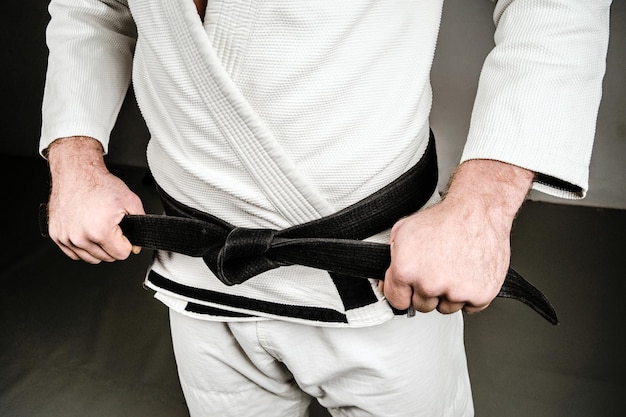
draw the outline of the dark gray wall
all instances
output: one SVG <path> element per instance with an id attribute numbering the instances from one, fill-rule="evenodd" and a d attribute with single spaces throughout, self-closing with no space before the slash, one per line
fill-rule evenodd
<path id="1" fill-rule="evenodd" d="M 0 123 L 0 152 L 21 155 L 35 153 L 40 121 L 39 109 L 47 55 L 44 39 L 44 32 L 48 17 L 46 10 L 48 1 L 25 0 L 17 2 L 8 2 L 3 5 L 3 12 L 0 16 L 0 38 L 2 49 L 0 72 L 0 96 L 2 100 L 2 123 Z"/>
<path id="2" fill-rule="evenodd" d="M 492 46 L 493 26 L 492 18 L 493 4 L 492 0 L 446 0 L 439 44 L 433 70 L 433 85 L 435 96 L 432 118 L 432 125 L 439 139 L 438 144 L 441 160 L 442 186 L 459 158 L 468 128 L 472 105 L 482 62 Z M 3 109 L 2 113 L 0 154 L 36 155 L 40 121 L 40 107 L 47 55 L 45 43 L 45 27 L 49 18 L 46 0 L 23 0 L 16 2 L 7 2 L 0 18 L 1 41 L 4 47 L 0 74 Z M 626 165 L 623 161 L 626 150 L 626 89 L 624 83 L 624 70 L 626 63 L 626 1 L 615 0 L 612 9 L 611 38 L 603 102 L 601 106 L 590 181 L 591 188 L 587 199 L 572 203 L 603 207 L 626 208 L 626 188 L 622 185 L 626 175 Z M 130 94 L 113 131 L 109 158 L 111 162 L 141 166 L 145 165 L 144 147 L 149 136 Z M 533 199 L 558 201 L 538 194 L 532 194 Z"/>

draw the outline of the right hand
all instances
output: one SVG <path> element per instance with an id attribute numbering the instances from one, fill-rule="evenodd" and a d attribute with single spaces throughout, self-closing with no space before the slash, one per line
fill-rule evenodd
<path id="1" fill-rule="evenodd" d="M 140 198 L 129 189 L 124 182 L 109 172 L 104 162 L 101 144 L 96 139 L 85 137 L 72 137 L 55 140 L 48 149 L 48 158 L 52 182 L 52 186 L 48 206 L 48 224 L 50 237 L 66 255 L 75 260 L 82 260 L 92 264 L 126 259 L 131 253 L 139 253 L 140 248 L 133 246 L 123 234 L 119 224 L 126 214 L 145 214 Z"/>

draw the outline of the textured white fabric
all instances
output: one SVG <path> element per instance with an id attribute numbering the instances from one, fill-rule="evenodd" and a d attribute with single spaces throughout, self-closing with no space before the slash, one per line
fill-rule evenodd
<path id="1" fill-rule="evenodd" d="M 368 195 L 398 176 L 420 158 L 427 144 L 430 91 L 428 80 L 441 8 L 416 8 L 409 13 L 393 2 L 364 3 L 357 7 L 324 2 L 311 9 L 302 2 L 278 2 L 258 10 L 255 3 L 223 8 L 222 2 L 210 2 L 204 27 L 190 2 L 168 0 L 130 5 L 141 32 L 135 54 L 134 76 L 137 98 L 153 134 L 147 155 L 156 181 L 174 198 L 239 226 L 281 228 L 309 221 L 333 212 Z M 156 261 L 153 270 L 188 286 L 282 304 L 327 307 L 346 314 L 345 308 L 327 273 L 297 266 L 268 272 L 236 287 L 227 287 L 211 278 L 203 261 L 174 254 L 166 262 Z M 380 294 L 379 303 L 348 312 L 350 326 L 375 325 L 394 316 Z M 241 40 L 228 32 L 240 30 L 242 24 L 251 28 L 243 44 L 225 50 L 216 48 L 222 38 Z M 427 12 L 430 29 L 408 24 Z M 432 38 L 420 48 L 411 48 L 426 34 Z M 311 21 L 324 22 L 324 37 Z M 403 48 L 390 48 L 389 41 L 405 43 Z M 355 57 L 369 56 L 355 66 Z M 392 64 L 409 60 L 411 66 Z M 404 24 L 389 26 L 390 19 Z M 202 304 L 220 306 L 203 300 Z M 385 242 L 385 234 L 376 239 Z M 161 290 L 148 281 L 150 287 Z"/>
<path id="2" fill-rule="evenodd" d="M 550 188 L 544 184 L 535 184 L 534 188 L 565 198 L 582 198 L 588 187 L 588 171 L 605 67 L 609 30 L 609 0 L 580 1 L 498 0 L 494 14 L 497 30 L 495 36 L 496 46 L 487 58 L 481 76 L 468 139 L 462 159 L 486 158 L 506 161 L 560 179 L 581 188 L 580 193 Z"/>
<path id="3" fill-rule="evenodd" d="M 181 385 L 192 417 L 208 416 L 233 417 L 259 416 L 286 417 L 303 416 L 313 396 L 335 416 L 433 417 L 468 417 L 473 415 L 473 405 L 463 346 L 463 327 L 461 313 L 445 316 L 443 325 L 439 313 L 421 314 L 410 319 L 398 318 L 378 326 L 358 329 L 338 329 L 303 325 L 274 320 L 248 323 L 220 323 L 194 319 L 171 311 L 171 326 Z"/>
<path id="4" fill-rule="evenodd" d="M 49 55 L 42 109 L 42 126 L 40 148 L 42 153 L 51 142 L 59 138 L 80 135 L 93 137 L 101 141 L 106 152 L 108 148 L 109 137 L 130 82 L 132 60 L 136 36 L 136 32 L 129 9 L 124 3 L 113 0 L 94 1 L 76 0 L 50 1 L 49 10 L 52 17 L 46 33 Z"/>
<path id="5" fill-rule="evenodd" d="M 419 159 L 426 145 L 431 98 L 429 79 L 443 1 L 358 1 L 350 2 L 294 0 L 209 1 L 204 25 L 190 0 L 129 1 L 130 12 L 123 1 L 51 0 L 50 9 L 53 18 L 48 32 L 51 52 L 44 99 L 41 150 L 58 137 L 82 134 L 100 139 L 105 146 L 132 71 L 136 96 L 152 136 L 147 158 L 157 182 L 175 199 L 239 226 L 281 228 L 322 216 L 359 200 L 395 178 Z M 587 187 L 588 168 L 606 54 L 609 0 L 500 1 L 495 8 L 496 48 L 488 58 L 482 74 L 464 158 L 492 158 L 525 167 L 581 188 L 579 194 L 537 183 L 535 187 L 563 197 L 581 197 Z M 226 287 L 214 278 L 200 259 L 161 254 L 153 270 L 178 283 L 203 290 L 298 306 L 321 306 L 345 313 L 343 305 L 327 274 L 300 267 L 280 268 L 235 287 Z M 383 322 L 394 316 L 379 293 L 377 303 L 349 312 L 349 326 L 367 326 Z M 163 291 L 149 283 L 172 308 L 184 306 L 179 295 Z M 385 234 L 374 239 L 385 241 Z"/>

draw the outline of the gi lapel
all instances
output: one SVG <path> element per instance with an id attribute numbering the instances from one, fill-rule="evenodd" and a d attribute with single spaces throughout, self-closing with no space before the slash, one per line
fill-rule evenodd
<path id="1" fill-rule="evenodd" d="M 193 80 L 206 106 L 212 110 L 214 118 L 223 136 L 248 172 L 279 213 L 290 223 L 298 224 L 330 214 L 335 210 L 300 172 L 284 151 L 276 139 L 249 104 L 223 67 L 200 21 L 191 1 L 171 0 L 161 0 L 162 6 L 166 20 L 184 59 L 182 63 L 192 75 Z"/>

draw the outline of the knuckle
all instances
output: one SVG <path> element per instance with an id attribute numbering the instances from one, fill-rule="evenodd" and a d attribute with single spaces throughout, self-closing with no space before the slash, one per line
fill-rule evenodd
<path id="1" fill-rule="evenodd" d="M 459 290 L 455 288 L 452 289 L 446 292 L 446 299 L 451 303 L 460 303 L 465 302 L 467 298 L 462 291 Z"/>
<path id="2" fill-rule="evenodd" d="M 495 297 L 496 294 L 492 294 L 491 292 L 481 292 L 481 293 L 474 297 L 472 304 L 476 306 L 483 307 L 483 308 L 490 304 L 490 303 Z"/>
<path id="3" fill-rule="evenodd" d="M 442 302 L 437 306 L 437 310 L 441 313 L 444 314 L 450 314 L 454 312 L 454 311 L 451 305 Z"/>
<path id="4" fill-rule="evenodd" d="M 70 248 L 75 247 L 74 243 L 69 234 L 67 233 L 58 233 L 52 236 L 51 236 L 55 243 L 58 245 Z"/>
<path id="5" fill-rule="evenodd" d="M 396 263 L 391 265 L 390 269 L 392 280 L 400 284 L 409 285 L 413 278 L 412 269 L 410 266 L 405 263 Z"/>
<path id="6" fill-rule="evenodd" d="M 442 288 L 442 284 L 441 280 L 436 277 L 428 277 L 430 278 L 418 280 L 415 284 L 416 291 L 426 298 L 431 298 L 438 297 L 443 294 Z"/>
<path id="7" fill-rule="evenodd" d="M 435 310 L 439 304 L 439 300 L 436 298 L 424 298 L 414 297 L 413 302 L 412 303 L 416 310 L 425 313 Z"/>
<path id="8" fill-rule="evenodd" d="M 136 209 L 140 209 L 143 210 L 143 204 L 140 198 L 135 194 L 133 194 L 133 203 Z"/>
<path id="9" fill-rule="evenodd" d="M 81 234 L 84 240 L 87 240 L 99 244 L 103 243 L 107 239 L 107 235 L 105 227 L 91 227 L 82 232 Z"/>
<path id="10" fill-rule="evenodd" d="M 436 297 L 440 295 L 438 289 L 437 291 L 436 287 L 429 284 L 425 284 L 427 285 L 421 285 L 419 288 L 418 292 L 425 298 L 432 298 Z"/>
<path id="11" fill-rule="evenodd" d="M 68 249 L 64 247 L 60 247 L 62 251 L 66 256 L 75 261 L 81 260 L 80 259 L 80 257 L 73 252 Z"/>
<path id="12" fill-rule="evenodd" d="M 467 304 L 463 307 L 463 311 L 468 314 L 474 314 L 479 312 L 483 310 L 488 307 L 488 304 L 483 306 L 471 305 L 472 304 Z"/>
<path id="13" fill-rule="evenodd" d="M 84 248 L 88 246 L 91 239 L 87 236 L 84 234 L 81 233 L 73 235 L 68 235 L 67 238 L 68 243 L 73 247 L 80 248 Z"/>

